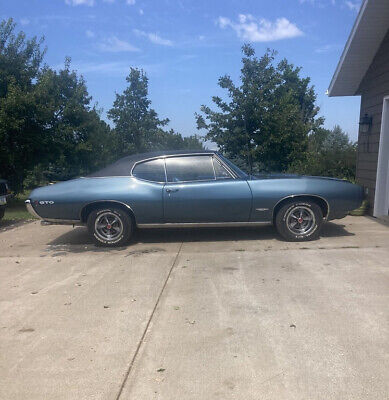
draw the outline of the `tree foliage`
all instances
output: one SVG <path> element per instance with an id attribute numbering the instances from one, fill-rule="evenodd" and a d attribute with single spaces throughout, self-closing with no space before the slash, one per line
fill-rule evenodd
<path id="1" fill-rule="evenodd" d="M 300 78 L 300 68 L 288 63 L 285 59 L 275 65 L 276 52 L 268 50 L 261 58 L 257 58 L 253 48 L 247 44 L 242 47 L 243 55 L 241 73 L 239 85 L 235 84 L 229 75 L 224 75 L 219 80 L 219 86 L 227 92 L 227 100 L 217 96 L 212 97 L 213 103 L 218 107 L 216 111 L 205 105 L 201 106 L 201 114 L 196 114 L 197 124 L 198 129 L 203 129 L 207 131 L 205 138 L 216 143 L 223 152 L 235 159 L 245 160 L 251 169 L 258 171 L 286 171 L 292 163 L 304 159 L 308 144 L 308 133 L 322 124 L 322 119 L 317 117 L 319 109 L 315 104 L 316 95 L 309 78 Z"/>
<path id="2" fill-rule="evenodd" d="M 45 147 L 51 150 L 43 159 L 47 162 L 50 169 L 52 178 L 59 179 L 67 179 L 74 176 L 86 174 L 93 170 L 106 164 L 115 156 L 113 151 L 111 130 L 107 123 L 100 119 L 99 111 L 96 106 L 91 104 L 92 99 L 88 92 L 84 79 L 78 76 L 76 72 L 70 70 L 70 60 L 66 60 L 64 68 L 57 71 L 45 67 L 38 76 L 36 86 L 36 103 L 38 107 L 38 115 L 42 118 L 41 122 L 44 128 Z"/>
<path id="3" fill-rule="evenodd" d="M 115 128 L 115 132 L 119 154 L 128 154 L 153 150 L 183 149 L 190 148 L 199 149 L 203 148 L 201 141 L 197 136 L 184 137 L 173 130 L 166 131 L 164 128 L 169 123 L 169 119 L 160 119 L 156 111 L 151 106 L 151 101 L 148 97 L 148 79 L 143 70 L 135 68 L 131 68 L 129 74 L 126 79 L 128 86 L 121 94 L 117 94 L 113 106 L 108 112 L 108 117 L 113 121 Z"/>
<path id="4" fill-rule="evenodd" d="M 108 114 L 115 126 L 114 131 L 101 117 L 101 111 L 93 104 L 84 79 L 71 69 L 70 59 L 66 58 L 64 67 L 57 70 L 42 65 L 45 50 L 42 39 L 27 39 L 23 32 L 15 33 L 16 24 L 10 19 L 0 23 L 0 174 L 8 179 L 13 189 L 17 191 L 53 180 L 63 180 L 88 173 L 108 164 L 123 155 L 156 149 L 167 149 L 202 148 L 201 140 L 196 136 L 184 137 L 172 130 L 168 131 L 163 129 L 170 120 L 160 120 L 156 112 L 150 107 L 151 103 L 148 97 L 148 79 L 142 70 L 131 69 L 126 81 L 130 84 L 123 94 L 117 94 L 113 107 Z"/>
<path id="5" fill-rule="evenodd" d="M 23 32 L 15 34 L 15 23 L 10 19 L 0 23 L 0 168 L 1 174 L 10 178 L 11 183 L 15 186 L 20 186 L 25 171 L 33 166 L 36 158 L 41 152 L 41 145 L 36 136 L 40 136 L 41 127 L 36 118 L 35 89 L 34 80 L 38 75 L 45 50 L 40 49 L 43 39 L 32 38 L 28 40 Z"/>
<path id="6" fill-rule="evenodd" d="M 308 150 L 305 162 L 295 161 L 291 166 L 290 171 L 308 175 L 328 176 L 355 181 L 357 144 L 352 142 L 344 131 L 337 125 L 331 130 L 322 128 L 318 128 L 309 135 L 308 142 Z"/>
<path id="7" fill-rule="evenodd" d="M 0 97 L 0 172 L 8 179 L 15 190 L 21 190 L 25 179 L 33 171 L 44 179 L 65 179 L 88 172 L 92 169 L 101 166 L 110 154 L 110 127 L 101 120 L 97 109 L 93 106 L 83 78 L 77 76 L 76 72 L 70 70 L 70 60 L 66 60 L 64 68 L 58 71 L 41 65 L 45 50 L 41 49 L 43 39 L 26 39 L 24 32 L 15 34 L 15 25 L 11 19 L 0 24 L 0 80 L 1 84 Z"/>

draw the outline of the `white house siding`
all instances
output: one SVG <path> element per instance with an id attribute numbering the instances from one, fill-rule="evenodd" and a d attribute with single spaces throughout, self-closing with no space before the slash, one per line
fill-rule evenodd
<path id="1" fill-rule="evenodd" d="M 368 134 L 359 132 L 358 142 L 357 171 L 356 173 L 358 182 L 368 188 L 368 195 L 370 206 L 370 213 L 372 214 L 373 210 L 376 180 L 378 155 L 381 125 L 383 98 L 389 95 L 389 30 L 384 39 L 359 87 L 357 94 L 361 94 L 361 109 L 360 114 L 362 118 L 366 114 L 372 117 L 372 126 Z"/>

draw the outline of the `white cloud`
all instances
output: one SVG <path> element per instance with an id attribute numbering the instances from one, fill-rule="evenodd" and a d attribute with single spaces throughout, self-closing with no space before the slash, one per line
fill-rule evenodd
<path id="1" fill-rule="evenodd" d="M 136 1 L 137 0 L 126 0 L 126 4 L 129 5 L 135 5 Z"/>
<path id="2" fill-rule="evenodd" d="M 325 3 L 329 2 L 333 5 L 337 4 L 336 3 L 336 0 L 326 0 L 326 2 L 313 0 L 299 0 L 300 5 L 301 4 L 308 3 L 312 5 L 319 6 L 317 7 L 322 8 L 326 7 L 327 4 Z"/>
<path id="3" fill-rule="evenodd" d="M 315 49 L 315 53 L 321 54 L 326 53 L 339 49 L 340 47 L 339 45 L 329 44 L 325 45 L 324 45 Z"/>
<path id="4" fill-rule="evenodd" d="M 360 8 L 361 4 L 361 2 L 359 1 L 351 1 L 347 0 L 346 2 L 345 0 L 345 4 L 350 10 L 358 12 Z"/>
<path id="5" fill-rule="evenodd" d="M 119 75 L 123 75 L 129 71 L 129 63 L 121 62 L 106 62 L 104 63 L 89 63 L 73 64 L 73 68 L 81 73 L 94 73 L 111 74 L 113 73 Z"/>
<path id="6" fill-rule="evenodd" d="M 20 21 L 21 25 L 22 25 L 24 26 L 29 24 L 30 22 L 31 21 L 27 18 L 21 18 Z"/>
<path id="7" fill-rule="evenodd" d="M 143 9 L 139 9 L 139 13 L 140 15 L 144 15 L 144 10 Z"/>
<path id="8" fill-rule="evenodd" d="M 139 36 L 143 36 L 146 37 L 153 43 L 160 45 L 168 46 L 172 46 L 173 44 L 173 42 L 171 40 L 167 39 L 165 39 L 161 37 L 155 33 L 150 33 L 146 32 L 136 29 L 134 29 L 133 32 Z"/>
<path id="9" fill-rule="evenodd" d="M 102 51 L 111 52 L 134 52 L 139 51 L 139 49 L 128 42 L 119 39 L 115 36 L 111 36 L 103 41 L 99 46 Z"/>
<path id="10" fill-rule="evenodd" d="M 94 0 L 65 0 L 65 3 L 69 5 L 75 6 L 82 5 L 93 6 L 94 4 Z"/>
<path id="11" fill-rule="evenodd" d="M 229 27 L 234 29 L 240 39 L 256 42 L 265 42 L 297 37 L 303 35 L 303 32 L 294 24 L 285 18 L 279 18 L 274 22 L 264 19 L 257 19 L 249 14 L 240 14 L 237 23 L 233 22 L 228 18 L 220 16 L 217 22 L 222 29 Z"/>
<path id="12" fill-rule="evenodd" d="M 88 38 L 92 38 L 96 36 L 95 35 L 94 32 L 90 30 L 86 30 L 86 31 L 85 33 Z"/>
<path id="13" fill-rule="evenodd" d="M 166 69 L 167 65 L 162 63 L 148 64 L 139 64 L 132 61 L 126 60 L 121 61 L 109 61 L 100 63 L 92 62 L 94 63 L 86 62 L 78 62 L 72 63 L 72 68 L 82 74 L 95 74 L 111 76 L 124 76 L 128 74 L 131 66 L 143 69 L 149 74 L 157 76 Z M 54 67 L 55 69 L 59 69 L 63 68 L 63 64 Z"/>

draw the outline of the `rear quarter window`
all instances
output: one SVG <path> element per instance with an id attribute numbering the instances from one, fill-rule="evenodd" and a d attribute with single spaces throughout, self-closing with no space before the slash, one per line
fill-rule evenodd
<path id="1" fill-rule="evenodd" d="M 136 164 L 132 172 L 132 175 L 137 178 L 149 181 L 156 182 L 165 182 L 165 170 L 164 161 L 161 159 L 152 160 L 143 162 Z"/>

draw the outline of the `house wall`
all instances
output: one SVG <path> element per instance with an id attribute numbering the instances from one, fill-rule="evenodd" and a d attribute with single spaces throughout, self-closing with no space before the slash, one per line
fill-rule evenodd
<path id="1" fill-rule="evenodd" d="M 366 114 L 372 117 L 372 125 L 370 130 L 366 135 L 359 130 L 358 142 L 357 165 L 357 169 L 356 173 L 358 182 L 368 189 L 368 196 L 370 207 L 370 214 L 373 213 L 377 166 L 380 135 L 383 103 L 383 98 L 389 95 L 389 29 L 379 49 L 359 87 L 357 94 L 361 94 L 361 105 L 360 116 L 362 117 Z"/>

